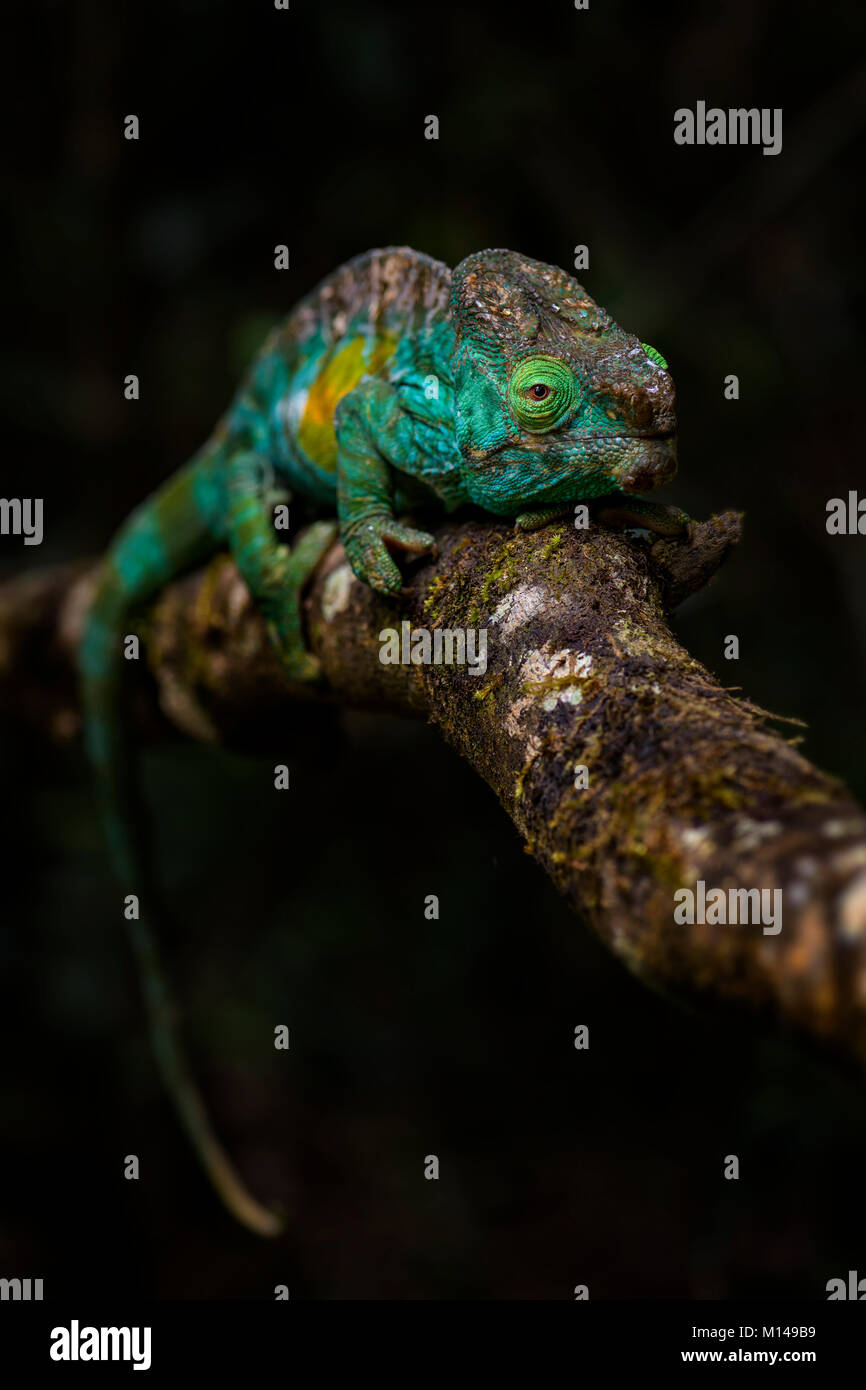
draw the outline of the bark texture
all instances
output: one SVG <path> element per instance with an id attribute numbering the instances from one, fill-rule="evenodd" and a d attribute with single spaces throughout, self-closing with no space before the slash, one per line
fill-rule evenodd
<path id="1" fill-rule="evenodd" d="M 617 955 L 641 978 L 704 1004 L 737 1003 L 774 1016 L 862 1065 L 866 1062 L 866 817 L 843 786 L 807 763 L 795 745 L 769 728 L 765 713 L 724 689 L 672 636 L 665 614 L 708 579 L 740 537 L 740 517 L 731 512 L 693 526 L 689 542 L 647 542 L 594 526 L 582 533 L 565 524 L 527 535 L 489 521 L 449 522 L 438 530 L 439 557 L 412 567 L 400 598 L 384 599 L 356 581 L 337 543 L 313 578 L 307 601 L 309 643 L 322 662 L 322 688 L 298 690 L 286 681 L 247 590 L 227 556 L 170 586 L 131 629 L 143 634 L 161 718 L 192 737 L 242 746 L 285 716 L 287 700 L 323 701 L 427 717 L 484 777 L 560 891 Z M 72 660 L 93 577 L 86 565 L 15 578 L 0 589 L 0 707 L 34 721 L 57 738 L 74 738 L 79 723 Z M 482 676 L 456 665 L 384 665 L 379 632 L 406 622 L 429 630 L 486 628 L 488 666 Z M 782 931 L 765 935 L 760 924 L 677 925 L 673 893 L 701 881 L 710 889 L 782 889 Z M 135 705 L 140 727 L 158 728 L 141 679 Z M 578 787 L 580 766 L 587 769 L 589 786 Z"/>

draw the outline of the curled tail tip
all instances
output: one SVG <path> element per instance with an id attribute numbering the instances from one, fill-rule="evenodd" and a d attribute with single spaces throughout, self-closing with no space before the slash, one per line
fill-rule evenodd
<path id="1" fill-rule="evenodd" d="M 254 1204 L 257 1208 L 252 1220 L 243 1222 L 253 1233 L 265 1238 L 273 1239 L 282 1235 L 285 1231 L 287 1222 L 284 1217 L 275 1210 Z"/>
<path id="2" fill-rule="evenodd" d="M 211 1172 L 212 1182 L 227 1211 L 243 1226 L 257 1236 L 268 1239 L 278 1238 L 286 1231 L 287 1219 L 282 1207 L 268 1207 L 253 1198 L 233 1170 L 218 1176 Z"/>

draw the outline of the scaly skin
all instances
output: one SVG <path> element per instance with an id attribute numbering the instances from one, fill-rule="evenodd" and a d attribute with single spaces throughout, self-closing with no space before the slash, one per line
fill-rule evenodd
<path id="1" fill-rule="evenodd" d="M 119 709 L 123 640 L 130 612 L 184 568 L 228 545 L 262 613 L 288 672 L 298 681 L 317 678 L 317 661 L 304 647 L 301 614 L 302 589 L 337 530 L 333 521 L 319 521 L 292 549 L 280 542 L 273 523 L 275 502 L 298 494 L 307 505 L 338 516 L 339 533 L 355 575 L 382 593 L 398 593 L 403 581 L 392 552 L 416 555 L 435 551 L 433 537 L 396 519 L 410 506 L 434 502 L 448 511 L 468 501 L 531 530 L 583 501 L 599 500 L 599 516 L 675 535 L 689 523 L 684 513 L 633 496 L 671 479 L 676 469 L 674 386 L 661 357 L 618 327 L 570 275 L 509 251 L 484 251 L 468 257 L 454 270 L 406 247 L 367 252 L 334 272 L 297 306 L 263 344 L 226 415 L 202 450 L 128 519 L 104 560 L 81 645 L 80 661 L 87 747 L 97 774 L 103 816 L 123 891 L 141 896 L 141 918 L 128 923 L 142 977 L 156 1056 L 185 1128 L 223 1200 L 240 1221 L 261 1234 L 276 1234 L 282 1223 L 247 1194 L 211 1130 L 175 1032 L 152 929 L 153 907 L 134 830 L 133 799 Z"/>

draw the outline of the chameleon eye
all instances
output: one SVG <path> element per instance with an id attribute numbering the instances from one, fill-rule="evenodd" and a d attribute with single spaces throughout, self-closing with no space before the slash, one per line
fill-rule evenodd
<path id="1" fill-rule="evenodd" d="M 658 366 L 663 370 L 668 370 L 668 363 L 656 349 L 647 343 L 641 343 L 641 346 L 649 358 Z"/>
<path id="2" fill-rule="evenodd" d="M 508 403 L 515 420 L 523 428 L 540 434 L 557 426 L 572 409 L 577 399 L 577 387 L 574 375 L 566 363 L 557 358 L 541 355 L 525 359 L 515 366 L 508 387 Z"/>

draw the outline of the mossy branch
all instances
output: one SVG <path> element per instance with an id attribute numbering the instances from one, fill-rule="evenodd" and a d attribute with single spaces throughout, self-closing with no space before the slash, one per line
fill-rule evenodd
<path id="1" fill-rule="evenodd" d="M 842 786 L 810 765 L 790 742 L 771 730 L 762 711 L 725 690 L 672 636 L 665 613 L 708 579 L 740 537 L 740 517 L 729 513 L 693 527 L 688 542 L 646 542 L 595 527 L 581 533 L 566 525 L 527 535 L 488 520 L 446 523 L 438 532 L 439 557 L 412 567 L 403 595 L 386 600 L 356 581 L 336 544 L 314 575 L 307 601 L 308 634 L 326 676 L 321 690 L 297 689 L 287 683 L 242 580 L 226 556 L 170 586 L 141 620 L 161 716 L 190 736 L 240 746 L 264 741 L 290 699 L 320 700 L 427 717 L 487 781 L 560 892 L 637 975 L 700 1002 L 748 1005 L 809 1034 L 842 1055 L 866 1064 L 866 817 Z M 72 660 L 91 582 L 91 571 L 80 567 L 24 576 L 0 587 L 0 704 L 63 739 L 75 736 L 78 720 Z M 760 925 L 677 925 L 673 893 L 701 880 L 710 888 L 782 889 L 783 925 L 778 935 L 765 934 Z M 475 676 L 463 665 L 382 665 L 379 632 L 405 622 L 429 629 L 486 628 L 488 670 Z M 140 687 L 136 718 L 157 727 Z"/>

